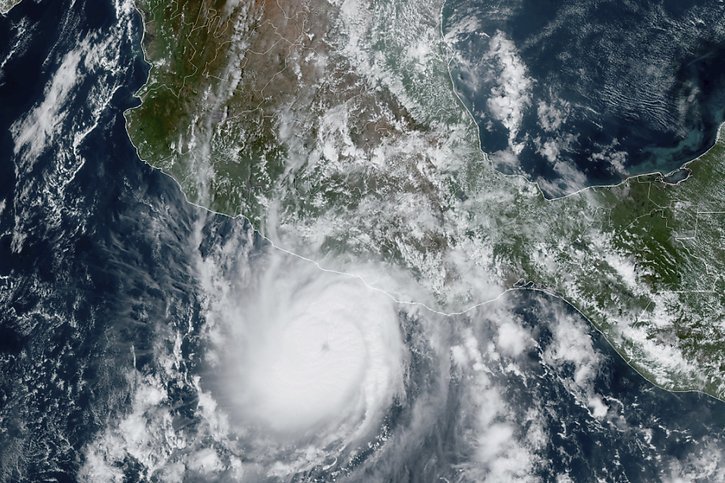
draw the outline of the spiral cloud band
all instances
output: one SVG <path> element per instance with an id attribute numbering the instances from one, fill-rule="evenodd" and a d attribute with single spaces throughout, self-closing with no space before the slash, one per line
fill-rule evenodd
<path id="1" fill-rule="evenodd" d="M 220 328 L 224 335 L 217 341 L 224 378 L 223 391 L 228 411 L 246 427 L 262 429 L 283 441 L 313 439 L 318 443 L 353 442 L 376 430 L 384 413 L 402 392 L 406 357 L 395 303 L 383 294 L 369 289 L 356 278 L 323 272 L 307 263 L 273 254 L 272 262 L 264 268 L 261 276 L 238 294 L 231 290 L 219 306 Z"/>

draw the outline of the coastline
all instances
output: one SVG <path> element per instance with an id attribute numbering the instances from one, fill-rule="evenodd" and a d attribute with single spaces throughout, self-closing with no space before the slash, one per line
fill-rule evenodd
<path id="1" fill-rule="evenodd" d="M 535 185 L 545 201 L 554 201 L 567 198 L 592 189 L 619 187 L 633 180 L 656 176 L 662 178 L 662 182 L 667 185 L 676 186 L 688 180 L 693 173 L 688 172 L 686 176 L 676 182 L 668 182 L 666 178 L 671 177 L 680 170 L 687 169 L 689 165 L 697 161 L 708 154 L 721 141 L 721 137 L 725 131 L 725 120 L 719 124 L 716 130 L 714 139 L 711 145 L 707 147 L 699 154 L 683 162 L 677 167 L 668 172 L 664 173 L 660 170 L 648 171 L 629 175 L 616 182 L 610 183 L 592 184 L 562 195 L 549 197 L 541 188 L 539 182 L 532 179 L 525 173 L 506 173 L 495 168 L 492 168 L 502 175 L 508 177 L 520 178 L 527 183 Z M 451 64 L 454 62 L 453 47 L 446 41 L 443 29 L 443 17 L 446 0 L 443 0 L 439 15 L 439 33 L 442 44 L 446 48 L 447 68 L 451 90 L 475 129 L 479 150 L 488 160 L 488 154 L 484 148 L 480 132 L 480 127 L 475 117 L 466 103 L 456 86 Z"/>
<path id="2" fill-rule="evenodd" d="M 291 256 L 312 264 L 321 271 L 357 279 L 369 289 L 382 293 L 396 303 L 403 305 L 413 305 L 440 316 L 451 317 L 461 315 L 496 301 L 510 292 L 522 290 L 531 290 L 543 293 L 561 300 L 581 314 L 604 338 L 620 357 L 639 374 L 656 387 L 673 392 L 695 392 L 702 393 L 724 402 L 720 397 L 703 390 L 690 388 L 686 389 L 670 388 L 659 384 L 632 365 L 629 359 L 624 357 L 603 331 L 572 302 L 551 287 L 508 287 L 494 297 L 472 304 L 464 306 L 460 310 L 446 311 L 442 306 L 432 307 L 421 301 L 399 299 L 396 295 L 376 286 L 357 274 L 337 270 L 323 266 L 322 262 L 304 256 L 277 244 L 273 239 L 266 235 L 252 223 L 251 219 L 243 213 L 232 214 L 216 211 L 207 206 L 191 201 L 182 184 L 171 174 L 140 156 L 136 145 L 128 132 L 128 126 L 126 122 L 124 126 L 139 159 L 152 168 L 160 171 L 173 180 L 179 188 L 185 200 L 191 205 L 202 209 L 209 213 L 235 219 L 245 220 L 253 230 L 273 248 Z M 675 183 L 668 183 L 663 179 L 666 175 L 658 171 L 630 176 L 615 184 L 589 186 L 563 196 L 554 198 L 547 198 L 537 183 L 528 179 L 525 174 L 506 174 L 496 170 L 499 175 L 521 177 L 528 184 L 535 185 L 544 201 L 555 201 L 577 195 L 588 190 L 595 190 L 619 187 L 635 180 L 657 176 L 657 180 L 669 185 L 680 184 L 689 179 L 690 175 Z M 446 64 L 450 82 L 449 87 L 467 115 L 478 136 L 478 150 L 486 160 L 488 155 L 483 151 L 478 126 L 470 111 L 462 100 L 453 83 L 450 55 L 445 55 L 448 60 Z M 141 49 L 144 61 L 151 67 L 143 41 L 146 32 L 144 15 L 134 1 L 134 6 L 141 20 Z M 720 142 L 725 123 L 722 123 L 718 131 L 715 143 L 702 154 L 686 162 L 675 171 L 685 168 L 705 156 Z M 442 47 L 451 48 L 446 42 L 442 30 L 442 18 L 439 17 L 439 31 Z M 140 105 L 123 111 L 126 120 L 128 112 L 139 107 Z M 146 80 L 139 90 L 143 89 L 151 75 L 150 68 Z M 442 4 L 440 12 L 442 16 L 443 8 Z"/>

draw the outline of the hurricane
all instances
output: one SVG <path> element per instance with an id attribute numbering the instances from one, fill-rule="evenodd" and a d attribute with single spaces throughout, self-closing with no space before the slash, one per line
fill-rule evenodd
<path id="1" fill-rule="evenodd" d="M 272 250 L 263 260 L 255 262 L 259 273 L 245 275 L 238 272 L 226 275 L 241 278 L 210 303 L 209 314 L 215 325 L 208 335 L 214 346 L 209 371 L 219 373 L 216 390 L 233 419 L 245 427 L 268 430 L 283 442 L 315 439 L 325 444 L 354 442 L 376 430 L 384 414 L 396 399 L 404 395 L 404 376 L 407 356 L 401 337 L 397 305 L 385 293 L 367 288 L 359 278 L 323 272 L 309 262 Z"/>

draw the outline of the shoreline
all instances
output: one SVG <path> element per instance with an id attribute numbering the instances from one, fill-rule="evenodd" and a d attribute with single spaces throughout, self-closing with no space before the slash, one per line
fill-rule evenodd
<path id="1" fill-rule="evenodd" d="M 580 314 L 594 330 L 601 334 L 609 345 L 629 367 L 655 387 L 672 393 L 700 393 L 724 403 L 724 399 L 701 389 L 688 389 L 668 388 L 654 381 L 631 364 L 629 359 L 625 358 L 607 336 L 596 324 L 565 297 L 546 287 L 518 287 L 514 286 L 506 288 L 494 297 L 464 307 L 459 310 L 449 312 L 431 307 L 424 302 L 398 299 L 396 295 L 370 283 L 362 276 L 325 267 L 318 261 L 304 256 L 281 246 L 255 226 L 249 217 L 242 213 L 231 214 L 218 211 L 190 200 L 186 191 L 180 182 L 172 175 L 161 168 L 152 164 L 140 156 L 138 148 L 128 132 L 127 113 L 139 107 L 144 102 L 136 95 L 148 83 L 153 65 L 149 62 L 144 42 L 146 31 L 144 14 L 133 0 L 133 6 L 141 20 L 141 38 L 140 46 L 144 62 L 149 66 L 146 81 L 131 95 L 140 101 L 138 105 L 123 111 L 124 125 L 128 139 L 136 152 L 138 159 L 153 169 L 159 171 L 174 181 L 186 202 L 193 206 L 213 215 L 219 215 L 232 219 L 238 219 L 249 224 L 249 227 L 274 249 L 313 265 L 321 271 L 359 280 L 367 289 L 379 292 L 392 300 L 395 304 L 415 306 L 442 317 L 453 317 L 462 315 L 499 300 L 510 292 L 521 291 L 535 291 L 560 300 Z M 506 174 L 492 167 L 497 174 L 509 177 L 521 177 L 527 184 L 535 185 L 544 201 L 553 202 L 581 193 L 587 190 L 618 187 L 640 178 L 656 176 L 663 178 L 668 175 L 657 171 L 630 176 L 617 184 L 589 186 L 563 196 L 554 198 L 547 198 L 537 182 L 529 180 L 524 174 Z M 464 104 L 453 83 L 451 64 L 452 57 L 446 55 L 446 66 L 450 82 L 449 87 L 464 110 L 476 131 L 479 152 L 487 161 L 489 156 L 483 151 L 478 126 L 470 111 Z M 715 143 L 699 156 L 686 162 L 671 173 L 687 167 L 707 154 L 718 144 L 725 127 L 725 121 L 719 127 Z M 439 21 L 439 32 L 441 44 L 444 48 L 449 48 L 442 31 L 443 0 L 441 7 Z M 677 185 L 689 179 L 690 175 L 674 184 L 661 181 L 669 185 Z"/>
<path id="2" fill-rule="evenodd" d="M 658 176 L 662 178 L 662 183 L 671 186 L 676 186 L 690 179 L 691 172 L 685 178 L 673 183 L 668 182 L 664 179 L 683 169 L 687 169 L 689 165 L 697 161 L 707 154 L 718 145 L 725 130 L 725 120 L 718 125 L 713 143 L 700 154 L 684 162 L 678 167 L 666 173 L 657 170 L 634 174 L 630 175 L 615 183 L 593 184 L 559 196 L 548 197 L 541 188 L 538 181 L 530 179 L 529 175 L 522 173 L 506 173 L 497 169 L 492 165 L 493 169 L 504 176 L 521 178 L 527 183 L 535 185 L 545 201 L 554 201 L 572 196 L 588 190 L 603 188 L 610 188 L 619 187 L 632 180 L 644 177 Z M 480 127 L 473 114 L 464 101 L 456 86 L 451 65 L 454 59 L 453 49 L 445 39 L 445 34 L 443 30 L 443 12 L 446 0 L 442 0 L 439 16 L 439 33 L 442 44 L 446 50 L 445 55 L 447 60 L 446 64 L 451 90 L 475 128 L 479 150 L 488 161 L 488 154 L 484 149 L 480 133 Z"/>

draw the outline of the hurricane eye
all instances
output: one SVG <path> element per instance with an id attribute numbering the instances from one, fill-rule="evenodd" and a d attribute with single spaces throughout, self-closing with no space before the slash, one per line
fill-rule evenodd
<path id="1" fill-rule="evenodd" d="M 224 376 L 217 388 L 227 402 L 231 417 L 242 433 L 246 428 L 259 428 L 282 441 L 305 439 L 314 434 L 316 441 L 353 442 L 376 430 L 382 415 L 388 411 L 395 397 L 402 393 L 405 359 L 396 306 L 392 299 L 381 292 L 369 289 L 361 280 L 349 276 L 324 273 L 307 263 L 282 259 L 270 264 L 263 275 L 243 294 L 232 298 L 237 305 L 220 307 L 218 314 L 226 334 L 216 348 L 222 355 Z"/>

